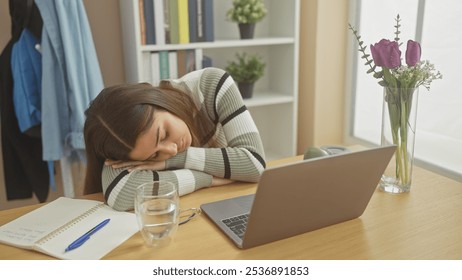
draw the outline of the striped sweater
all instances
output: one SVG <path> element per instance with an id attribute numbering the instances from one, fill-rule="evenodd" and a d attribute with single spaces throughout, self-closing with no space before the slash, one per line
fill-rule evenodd
<path id="1" fill-rule="evenodd" d="M 265 158 L 263 148 L 258 130 L 249 112 L 245 106 L 239 91 L 232 77 L 223 70 L 215 68 L 206 68 L 188 74 L 178 79 L 165 80 L 161 83 L 167 83 L 191 96 L 198 107 L 206 111 L 209 118 L 217 124 L 217 137 L 220 148 L 196 147 L 191 147 L 166 161 L 166 170 L 160 171 L 143 170 L 129 172 L 125 169 L 114 169 L 108 166 L 103 166 L 102 177 L 103 191 L 107 204 L 116 210 L 124 211 L 133 209 L 135 192 L 136 187 L 143 183 L 155 180 L 166 180 L 175 183 L 179 189 L 180 196 L 211 185 L 213 177 L 225 178 L 238 181 L 257 182 L 265 167 Z"/>

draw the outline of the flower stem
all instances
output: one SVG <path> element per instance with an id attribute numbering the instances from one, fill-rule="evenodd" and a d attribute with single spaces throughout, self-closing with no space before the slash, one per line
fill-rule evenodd
<path id="1" fill-rule="evenodd" d="M 387 103 L 393 142 L 397 147 L 395 157 L 396 166 L 395 167 L 395 176 L 398 182 L 404 186 L 408 184 L 410 180 L 409 160 L 408 149 L 408 137 L 407 137 L 411 105 L 412 89 L 409 93 L 407 89 L 399 88 L 386 88 L 387 95 L 385 100 Z"/>

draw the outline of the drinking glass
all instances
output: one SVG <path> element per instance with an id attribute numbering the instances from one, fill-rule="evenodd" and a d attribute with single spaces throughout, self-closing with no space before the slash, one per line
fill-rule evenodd
<path id="1" fill-rule="evenodd" d="M 135 204 L 134 206 L 140 231 L 143 237 L 145 244 L 150 247 L 159 247 L 167 245 L 172 241 L 179 224 L 179 195 L 177 186 L 170 182 L 166 181 L 156 181 L 145 183 L 139 186 L 136 191 Z"/>

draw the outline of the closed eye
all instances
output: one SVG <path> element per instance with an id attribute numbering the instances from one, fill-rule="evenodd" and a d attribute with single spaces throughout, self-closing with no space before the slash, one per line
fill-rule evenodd
<path id="1" fill-rule="evenodd" d="M 158 156 L 158 152 L 156 152 L 150 156 L 143 161 L 153 160 L 157 158 Z"/>
<path id="2" fill-rule="evenodd" d="M 162 140 L 162 141 L 166 141 L 164 140 L 168 139 L 169 135 L 168 131 L 167 133 L 166 131 L 165 134 Z"/>
<path id="3" fill-rule="evenodd" d="M 156 152 L 153 154 L 147 159 L 145 160 L 154 160 L 160 155 L 158 154 L 160 153 Z M 160 138 L 158 142 L 162 142 L 166 140 L 169 136 L 168 132 L 165 132 L 164 136 Z"/>

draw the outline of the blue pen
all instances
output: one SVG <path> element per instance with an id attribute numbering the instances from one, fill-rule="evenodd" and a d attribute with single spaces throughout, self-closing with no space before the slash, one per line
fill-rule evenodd
<path id="1" fill-rule="evenodd" d="M 73 242 L 65 249 L 65 253 L 69 251 L 77 248 L 84 244 L 91 236 L 92 235 L 105 226 L 110 220 L 111 219 L 107 219 L 105 220 L 90 230 Z"/>

